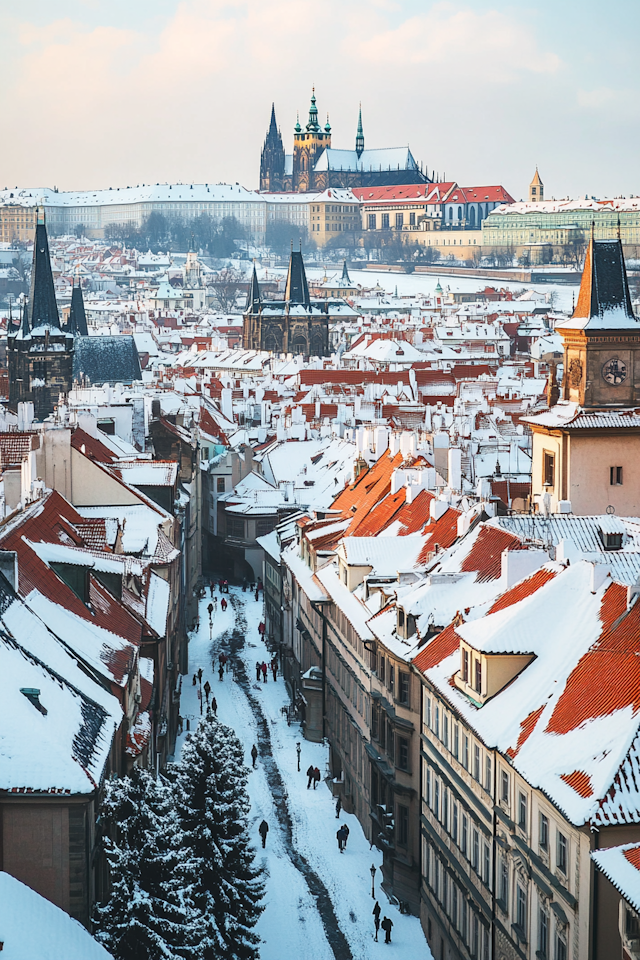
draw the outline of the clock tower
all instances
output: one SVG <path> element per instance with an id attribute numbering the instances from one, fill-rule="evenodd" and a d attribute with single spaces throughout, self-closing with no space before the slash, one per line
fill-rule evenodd
<path id="1" fill-rule="evenodd" d="M 594 240 L 592 235 L 587 250 L 578 301 L 572 317 L 555 328 L 564 341 L 564 374 L 562 395 L 565 400 L 577 402 L 583 409 L 626 408 L 640 405 L 640 323 L 633 313 L 627 279 L 621 240 Z"/>
<path id="2" fill-rule="evenodd" d="M 593 230 L 585 261 L 578 301 L 572 317 L 555 327 L 564 343 L 564 372 L 561 398 L 546 411 L 525 418 L 532 430 L 532 504 L 535 509 L 580 515 L 616 514 L 626 516 L 640 516 L 640 480 L 637 467 L 640 458 L 640 321 L 633 315 L 621 240 L 594 240 Z"/>

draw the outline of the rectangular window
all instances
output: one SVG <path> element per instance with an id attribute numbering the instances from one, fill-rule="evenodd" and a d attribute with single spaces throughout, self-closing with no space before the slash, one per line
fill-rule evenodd
<path id="1" fill-rule="evenodd" d="M 566 942 L 563 937 L 559 934 L 557 934 L 556 941 L 555 960 L 567 960 L 567 947 Z"/>
<path id="2" fill-rule="evenodd" d="M 426 724 L 429 729 L 431 728 L 431 699 L 428 697 L 426 697 L 426 708 L 425 712 Z"/>
<path id="3" fill-rule="evenodd" d="M 547 913 L 543 907 L 540 907 L 538 921 L 538 955 L 539 960 L 545 960 L 548 956 L 549 922 L 549 918 Z"/>
<path id="4" fill-rule="evenodd" d="M 225 477 L 217 477 L 216 484 L 216 488 L 218 493 L 225 493 Z"/>
<path id="5" fill-rule="evenodd" d="M 453 754 L 456 759 L 460 758 L 459 757 L 459 728 L 458 724 L 455 724 L 453 730 Z"/>
<path id="6" fill-rule="evenodd" d="M 474 662 L 475 664 L 474 689 L 475 687 L 476 692 L 481 693 L 482 687 L 482 668 L 481 661 L 476 658 Z"/>
<path id="7" fill-rule="evenodd" d="M 516 922 L 521 931 L 526 932 L 526 895 L 524 890 L 518 883 L 517 887 L 516 900 Z"/>
<path id="8" fill-rule="evenodd" d="M 475 828 L 472 833 L 472 865 L 476 872 L 480 873 L 479 854 L 479 833 Z"/>
<path id="9" fill-rule="evenodd" d="M 518 822 L 521 829 L 526 831 L 527 827 L 527 799 L 525 794 L 521 793 L 519 795 L 519 818 Z"/>
<path id="10" fill-rule="evenodd" d="M 371 230 L 375 230 L 376 228 L 376 214 L 368 214 L 368 229 Z"/>
<path id="11" fill-rule="evenodd" d="M 463 814 L 462 819 L 461 842 L 460 847 L 462 852 L 466 857 L 468 849 L 468 819 L 466 815 L 467 814 Z"/>
<path id="12" fill-rule="evenodd" d="M 554 487 L 555 475 L 555 458 L 554 454 L 545 451 L 543 455 L 543 482 L 544 486 Z"/>
<path id="13" fill-rule="evenodd" d="M 616 466 L 614 467 L 610 467 L 610 485 L 623 485 L 623 470 L 622 466 Z"/>
<path id="14" fill-rule="evenodd" d="M 381 216 L 381 223 L 382 229 L 389 229 L 389 214 L 384 212 Z"/>
<path id="15" fill-rule="evenodd" d="M 478 744 L 474 744 L 474 757 L 473 776 L 476 781 L 480 782 L 480 748 Z"/>
<path id="16" fill-rule="evenodd" d="M 483 843 L 483 867 L 482 878 L 485 885 L 489 886 L 490 868 L 490 849 L 487 843 Z"/>
<path id="17" fill-rule="evenodd" d="M 491 757 L 487 754 L 485 762 L 485 788 L 487 792 L 491 792 L 491 778 L 492 764 Z"/>
<path id="18" fill-rule="evenodd" d="M 469 652 L 466 648 L 462 648 L 461 653 L 461 666 L 462 678 L 464 682 L 469 682 Z"/>
<path id="19" fill-rule="evenodd" d="M 504 769 L 501 773 L 501 800 L 508 804 L 509 796 L 509 775 Z"/>
<path id="20" fill-rule="evenodd" d="M 380 674 L 379 678 L 381 683 L 385 684 L 385 668 L 386 662 L 384 657 L 380 657 Z"/>
<path id="21" fill-rule="evenodd" d="M 463 765 L 466 770 L 470 769 L 469 768 L 469 739 L 467 735 L 464 735 L 463 754 Z"/>
<path id="22" fill-rule="evenodd" d="M 479 957 L 479 921 L 477 915 L 474 914 L 472 921 L 471 942 L 470 947 L 471 951 L 471 955 L 474 959 Z"/>
<path id="23" fill-rule="evenodd" d="M 432 809 L 432 777 L 431 768 L 427 767 L 426 781 L 427 785 L 426 796 L 427 805 Z"/>
<path id="24" fill-rule="evenodd" d="M 414 212 L 409 213 L 409 224 L 410 226 L 414 226 L 416 222 L 416 216 Z"/>
<path id="25" fill-rule="evenodd" d="M 409 705 L 410 700 L 409 696 L 410 686 L 410 679 L 409 674 L 400 671 L 399 678 L 399 702 L 404 705 Z"/>
<path id="26" fill-rule="evenodd" d="M 245 525 L 244 520 L 236 518 L 226 517 L 227 537 L 232 537 L 238 539 L 244 539 L 245 533 Z"/>
<path id="27" fill-rule="evenodd" d="M 557 836 L 557 866 L 559 870 L 565 874 L 567 873 L 567 839 L 563 834 L 558 831 Z"/>
<path id="28" fill-rule="evenodd" d="M 435 713 L 434 732 L 437 738 L 440 739 L 440 710 L 439 705 L 435 705 Z"/>
<path id="29" fill-rule="evenodd" d="M 439 821 L 440 817 L 440 782 L 438 778 L 434 776 L 434 802 L 433 811 L 435 816 Z"/>
<path id="30" fill-rule="evenodd" d="M 506 911 L 508 904 L 508 891 L 509 887 L 508 876 L 508 863 L 504 854 L 501 860 L 500 883 L 500 891 L 499 898 Z"/>
<path id="31" fill-rule="evenodd" d="M 452 825 L 451 834 L 454 841 L 457 845 L 458 839 L 458 821 L 459 811 L 458 804 L 454 801 L 452 805 Z"/>
<path id="32" fill-rule="evenodd" d="M 396 213 L 395 216 L 395 225 L 396 229 L 402 229 L 403 225 L 403 213 Z"/>
<path id="33" fill-rule="evenodd" d="M 448 832 L 449 828 L 449 794 L 447 788 L 443 786 L 442 805 L 442 822 L 445 830 Z"/>
<path id="34" fill-rule="evenodd" d="M 392 698 L 394 694 L 395 676 L 395 671 L 393 666 L 389 664 L 388 677 L 388 687 Z"/>
<path id="35" fill-rule="evenodd" d="M 402 737 L 398 737 L 398 766 L 401 770 L 408 771 L 409 767 L 409 743 L 408 739 Z"/>
<path id="36" fill-rule="evenodd" d="M 451 892 L 451 897 L 450 918 L 454 929 L 457 929 L 458 923 L 458 887 L 453 882 Z"/>
<path id="37" fill-rule="evenodd" d="M 542 849 L 546 850 L 548 849 L 549 831 L 549 825 L 548 818 L 544 814 L 540 814 L 540 829 L 539 844 Z"/>
<path id="38" fill-rule="evenodd" d="M 274 520 L 270 518 L 271 519 L 261 519 L 257 520 L 256 527 L 256 535 L 260 537 L 266 535 L 272 531 L 274 527 Z"/>

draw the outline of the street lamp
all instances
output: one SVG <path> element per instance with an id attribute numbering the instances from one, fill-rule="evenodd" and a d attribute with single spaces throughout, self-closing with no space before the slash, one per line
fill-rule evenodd
<path id="1" fill-rule="evenodd" d="M 370 868 L 371 878 L 371 895 L 375 900 L 375 879 L 376 867 L 373 863 Z"/>
<path id="2" fill-rule="evenodd" d="M 300 768 L 301 748 L 301 743 L 297 741 L 296 745 L 297 759 L 297 768 L 298 772 L 300 772 Z"/>

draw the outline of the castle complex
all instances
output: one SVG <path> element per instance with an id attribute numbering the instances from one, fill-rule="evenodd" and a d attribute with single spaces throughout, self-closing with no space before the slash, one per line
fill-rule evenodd
<path id="1" fill-rule="evenodd" d="M 319 122 L 314 90 L 311 98 L 308 121 L 304 129 L 298 120 L 294 128 L 293 154 L 285 154 L 282 137 L 276 122 L 275 108 L 272 104 L 271 120 L 261 156 L 260 173 L 260 190 L 268 192 L 298 192 L 321 191 L 331 187 L 349 188 L 430 182 L 414 158 L 408 146 L 366 150 L 360 109 L 358 120 L 354 150 L 334 149 L 332 145 L 329 118 L 323 128 Z"/>

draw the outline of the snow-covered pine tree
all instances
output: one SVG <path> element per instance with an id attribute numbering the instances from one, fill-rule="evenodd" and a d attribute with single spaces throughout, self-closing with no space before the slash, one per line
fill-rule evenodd
<path id="1" fill-rule="evenodd" d="M 254 864 L 254 852 L 249 843 L 247 776 L 242 747 L 234 732 L 209 714 L 186 740 L 180 762 L 175 769 L 173 788 L 181 854 L 178 876 L 182 879 L 185 899 L 191 907 L 189 949 L 183 956 L 200 960 L 257 960 L 259 938 L 253 930 L 263 908 L 260 903 L 264 892 L 264 885 Z"/>
<path id="2" fill-rule="evenodd" d="M 116 960 L 178 960 L 187 934 L 185 910 L 175 884 L 176 860 L 175 830 L 170 826 L 173 816 L 173 797 L 169 787 L 141 768 L 134 768 L 130 776 L 108 782 L 101 814 L 116 839 L 106 841 L 110 871 L 111 893 L 107 902 L 96 909 L 96 938 L 106 947 Z"/>

